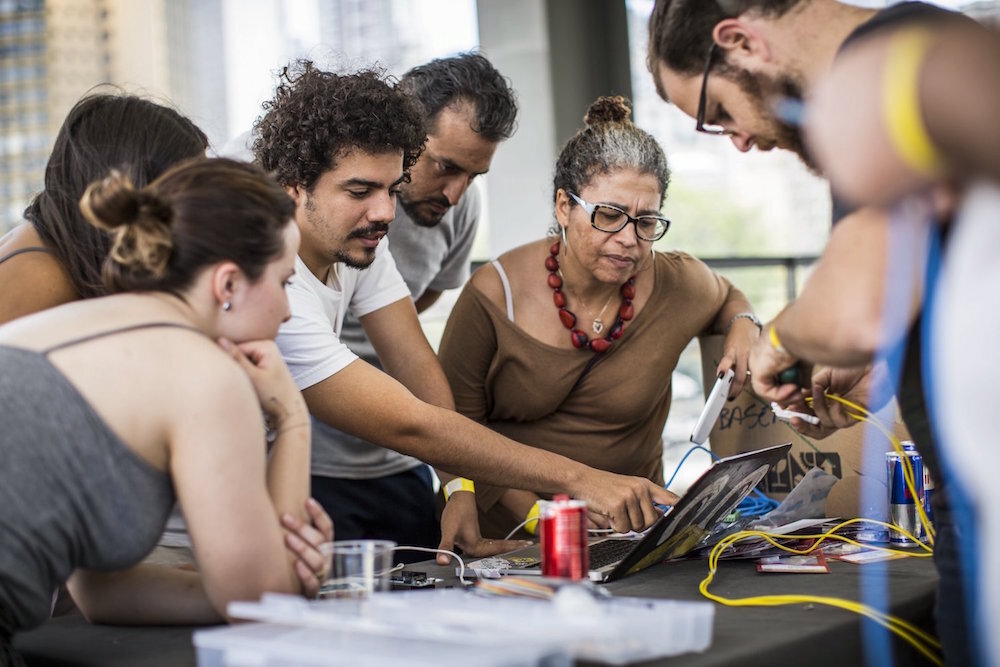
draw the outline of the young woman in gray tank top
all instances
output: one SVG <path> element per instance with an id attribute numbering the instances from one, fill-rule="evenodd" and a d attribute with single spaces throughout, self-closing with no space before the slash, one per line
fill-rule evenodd
<path id="1" fill-rule="evenodd" d="M 284 288 L 293 273 L 300 232 L 292 221 L 294 206 L 283 190 L 255 167 L 228 160 L 198 158 L 175 167 L 140 191 L 118 172 L 89 187 L 80 204 L 88 220 L 114 234 L 103 276 L 113 295 L 61 306 L 0 326 L 0 400 L 5 412 L 0 444 L 5 461 L 0 474 L 0 663 L 18 660 L 9 648 L 10 635 L 45 621 L 53 589 L 67 579 L 76 602 L 91 621 L 152 624 L 215 622 L 224 619 L 228 601 L 256 599 L 265 591 L 315 593 L 323 564 L 315 545 L 333 536 L 328 517 L 307 501 L 309 490 L 310 428 L 307 409 L 273 342 L 280 323 L 290 316 Z M 137 564 L 156 542 L 175 497 L 183 507 L 198 559 L 199 572 Z M 266 462 L 265 416 L 276 439 Z M 284 539 L 282 525 L 301 539 Z"/>

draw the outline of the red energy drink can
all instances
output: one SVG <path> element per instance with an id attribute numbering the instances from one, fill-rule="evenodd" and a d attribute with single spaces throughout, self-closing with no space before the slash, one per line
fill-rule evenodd
<path id="1" fill-rule="evenodd" d="M 572 500 L 566 495 L 560 494 L 555 496 L 551 502 L 543 503 L 540 512 L 542 563 L 542 574 L 546 576 L 566 578 L 574 580 L 587 579 L 589 571 L 589 560 L 586 501 Z"/>
<path id="2" fill-rule="evenodd" d="M 894 451 L 886 453 L 887 475 L 890 517 L 890 523 L 906 531 L 918 539 L 924 539 L 924 533 L 918 506 L 922 507 L 924 502 L 924 472 L 921 457 L 911 443 L 905 443 L 902 454 Z M 897 530 L 890 530 L 890 545 L 902 547 L 913 547 L 917 544 Z M 904 473 L 904 456 L 908 460 L 912 474 L 915 496 L 906 483 Z"/>

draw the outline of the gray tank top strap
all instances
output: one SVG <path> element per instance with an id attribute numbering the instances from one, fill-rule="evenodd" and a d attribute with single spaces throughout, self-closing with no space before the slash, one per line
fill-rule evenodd
<path id="1" fill-rule="evenodd" d="M 31 252 L 40 252 L 54 255 L 52 250 L 43 246 L 32 246 L 30 247 L 20 248 L 4 256 L 0 257 L 0 264 L 20 254 Z"/>
<path id="2" fill-rule="evenodd" d="M 138 330 L 153 328 L 175 328 L 188 330 L 203 336 L 207 335 L 204 332 L 192 326 L 184 324 L 171 322 L 150 322 L 123 327 L 100 332 L 62 342 L 44 349 L 40 350 L 40 354 L 47 356 L 52 352 L 69 347 L 105 337 Z"/>

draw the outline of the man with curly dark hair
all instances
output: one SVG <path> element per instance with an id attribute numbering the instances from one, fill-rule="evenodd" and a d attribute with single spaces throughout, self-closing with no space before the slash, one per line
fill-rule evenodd
<path id="1" fill-rule="evenodd" d="M 313 416 L 312 493 L 334 518 L 337 538 L 387 538 L 406 545 L 437 547 L 438 529 L 434 520 L 431 484 L 426 466 L 416 465 L 373 479 L 365 479 L 365 468 L 380 461 L 385 452 L 364 442 L 347 456 L 331 448 L 321 433 L 332 427 L 455 473 L 514 486 L 568 492 L 587 499 L 596 513 L 613 516 L 616 527 L 643 527 L 658 518 L 653 502 L 669 502 L 670 495 L 648 481 L 604 473 L 508 440 L 455 413 L 450 387 L 418 321 L 411 294 L 383 240 L 396 214 L 396 195 L 407 182 L 425 139 L 424 114 L 414 99 L 374 70 L 344 75 L 321 71 L 305 60 L 286 67 L 276 93 L 255 125 L 253 148 L 258 163 L 273 173 L 296 203 L 295 219 L 302 236 L 295 277 L 288 287 L 292 317 L 282 325 L 277 342 Z M 476 511 L 472 493 L 458 493 L 441 518 L 447 535 L 466 552 L 485 555 L 518 547 L 519 543 L 482 540 L 477 527 L 459 519 Z M 347 312 L 358 318 L 386 372 L 363 362 L 339 339 Z M 345 498 L 339 488 L 363 478 L 365 499 Z M 470 175 L 482 167 L 472 163 Z"/>
<path id="2" fill-rule="evenodd" d="M 394 260 L 409 289 L 418 314 L 433 304 L 444 290 L 461 287 L 469 277 L 469 257 L 481 214 L 482 196 L 474 179 L 487 172 L 499 143 L 513 134 L 517 110 L 515 95 L 505 78 L 480 54 L 469 53 L 434 60 L 405 72 L 398 86 L 415 100 L 425 119 L 428 134 L 424 151 L 412 168 L 409 182 L 400 185 L 395 217 L 388 234 Z M 423 490 L 431 481 L 421 482 L 421 493 L 410 493 L 411 504 L 389 507 L 379 503 L 385 483 L 398 487 L 400 480 L 429 477 L 429 470 L 418 460 L 336 430 L 320 428 L 313 437 L 319 451 L 325 452 L 325 476 L 314 482 L 314 491 L 330 509 L 342 540 L 369 536 L 373 515 L 384 536 L 400 540 L 404 534 L 420 546 L 437 546 L 439 531 L 433 497 Z M 381 369 L 381 363 L 359 320 L 348 312 L 339 337 L 357 356 Z M 439 473 L 445 483 L 451 479 L 446 473 Z"/>
<path id="3" fill-rule="evenodd" d="M 345 184 L 338 192 L 341 196 L 359 201 L 382 194 L 383 205 L 398 192 L 423 149 L 426 134 L 420 111 L 408 96 L 388 85 L 379 72 L 370 69 L 345 76 L 321 71 L 308 61 L 299 61 L 285 69 L 273 99 L 264 103 L 265 114 L 255 123 L 253 152 L 258 162 L 297 198 L 302 198 L 309 241 L 303 245 L 303 253 L 316 252 L 356 269 L 366 268 L 374 262 L 379 239 L 386 233 L 394 215 L 394 207 L 366 211 L 368 223 L 362 228 L 348 229 L 345 238 L 330 238 L 330 220 L 315 207 L 325 198 L 314 194 L 332 188 L 328 177 L 336 169 L 355 175 L 354 161 L 368 162 L 365 157 L 383 157 L 388 164 L 395 165 L 395 153 L 402 153 L 402 173 L 390 183 L 362 182 Z M 317 257 L 315 261 L 323 263 L 326 259 Z"/>

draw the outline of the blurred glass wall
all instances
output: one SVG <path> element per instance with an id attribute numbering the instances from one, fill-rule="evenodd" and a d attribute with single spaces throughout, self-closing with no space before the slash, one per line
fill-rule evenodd
<path id="1" fill-rule="evenodd" d="M 111 84 L 175 106 L 202 127 L 216 148 L 250 128 L 274 88 L 276 72 L 293 58 L 311 58 L 324 68 L 351 68 L 379 63 L 394 75 L 434 57 L 474 48 L 478 40 L 475 0 L 0 0 L 0 233 L 19 222 L 28 199 L 41 188 L 44 167 L 51 144 L 65 114 L 80 97 L 99 84 Z"/>

